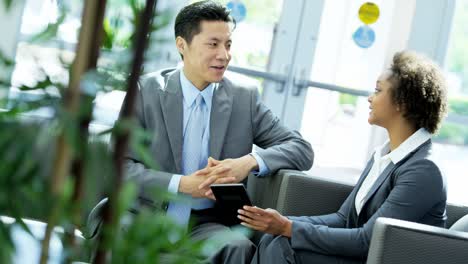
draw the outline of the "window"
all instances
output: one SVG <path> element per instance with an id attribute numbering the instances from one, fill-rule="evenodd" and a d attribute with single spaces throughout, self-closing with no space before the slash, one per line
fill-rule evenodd
<path id="1" fill-rule="evenodd" d="M 9 99 L 32 100 L 43 95 L 42 91 L 22 91 L 17 88 L 23 85 L 34 86 L 37 81 L 44 79 L 46 73 L 54 81 L 59 81 L 65 85 L 68 81 L 68 71 L 62 62 L 69 64 L 73 61 L 82 16 L 83 2 L 79 0 L 66 1 L 62 0 L 27 0 L 21 21 L 20 39 L 16 54 L 16 63 L 12 78 L 12 87 L 9 93 Z M 128 45 L 130 34 L 133 26 L 130 21 L 132 17 L 132 9 L 127 1 L 115 0 L 108 2 L 106 10 L 106 18 L 109 19 L 109 24 L 118 29 L 114 31 L 115 43 L 119 44 L 115 50 L 122 50 L 124 45 Z M 117 91 L 106 94 L 100 91 L 95 101 L 94 123 L 106 125 L 112 125 L 118 116 L 124 93 Z M 64 19 L 58 28 L 55 36 L 44 41 L 32 41 L 51 24 L 56 23 L 60 18 Z M 117 65 L 117 56 L 102 52 L 98 65 Z M 52 116 L 50 109 L 41 109 L 31 114 L 47 117 Z M 59 95 L 55 87 L 51 87 L 45 91 L 50 92 L 55 96 Z M 114 52 L 113 46 L 105 47 Z M 119 56 L 125 58 L 127 56 Z"/>
<path id="2" fill-rule="evenodd" d="M 349 1 L 329 0 L 324 2 L 324 6 L 316 48 L 311 71 L 308 76 L 310 80 L 365 91 L 372 91 L 375 86 L 375 81 L 385 66 L 388 54 L 394 52 L 389 49 L 390 39 L 399 37 L 393 27 L 395 22 L 393 18 L 397 7 L 394 1 L 373 1 L 380 7 L 380 18 L 369 26 L 375 31 L 376 39 L 372 46 L 366 49 L 361 48 L 355 44 L 352 38 L 353 33 L 363 24 L 358 18 L 358 9 L 367 1 Z M 362 171 L 369 157 L 369 152 L 373 152 L 373 146 L 369 146 L 373 136 L 372 130 L 383 130 L 371 127 L 367 121 L 369 106 L 366 96 L 357 96 L 310 87 L 307 91 L 301 128 L 302 135 L 312 143 L 316 153 L 314 167 L 322 167 L 347 168 L 351 171 Z"/>
<path id="3" fill-rule="evenodd" d="M 468 168 L 467 164 L 468 158 L 468 29 L 466 26 L 468 23 L 468 1 L 457 1 L 456 4 L 449 45 L 445 65 L 446 74 L 449 90 L 449 116 L 444 122 L 438 134 L 434 140 L 436 143 L 434 152 L 442 163 L 442 170 L 446 173 L 448 180 L 448 198 L 449 202 L 468 205 L 468 197 L 465 189 L 468 184 Z"/>

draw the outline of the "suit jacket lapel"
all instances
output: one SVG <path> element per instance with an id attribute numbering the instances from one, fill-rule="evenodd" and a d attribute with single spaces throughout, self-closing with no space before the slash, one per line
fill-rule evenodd
<path id="1" fill-rule="evenodd" d="M 216 159 L 220 159 L 221 154 L 225 136 L 228 126 L 230 119 L 232 108 L 232 98 L 230 93 L 228 85 L 222 80 L 214 92 L 212 102 L 210 122 L 210 130 L 209 155 Z"/>
<path id="2" fill-rule="evenodd" d="M 402 159 L 396 164 L 390 163 L 379 176 L 376 181 L 371 188 L 369 192 L 366 196 L 364 200 L 364 206 L 372 196 L 383 183 L 395 169 L 403 163 L 416 152 L 427 145 L 431 144 L 431 140 L 429 139 L 421 145 L 409 153 Z"/>
<path id="3" fill-rule="evenodd" d="M 364 199 L 363 208 L 365 205 L 372 196 L 382 184 L 389 176 L 393 171 L 396 167 L 396 165 L 392 163 L 390 163 L 383 171 L 378 177 L 372 186 L 370 190 L 367 194 Z"/>
<path id="4" fill-rule="evenodd" d="M 176 168 L 179 173 L 182 171 L 182 158 L 183 136 L 183 98 L 180 81 L 180 71 L 178 70 L 171 74 L 170 74 L 165 82 L 164 91 L 161 96 L 161 105 L 165 124 L 171 147 Z"/>
<path id="5" fill-rule="evenodd" d="M 374 161 L 373 156 L 372 157 L 367 164 L 361 175 L 361 176 L 356 184 L 354 189 L 353 190 L 353 195 L 352 199 L 353 203 L 353 208 L 354 210 L 352 211 L 354 216 L 357 216 L 357 214 L 355 206 L 355 201 L 357 193 L 359 190 L 363 182 L 364 181 L 373 165 Z"/>
<path id="6" fill-rule="evenodd" d="M 356 184 L 357 189 L 359 189 L 363 182 L 367 176 L 374 163 L 373 155 L 372 157 L 367 164 L 361 175 L 361 176 Z"/>

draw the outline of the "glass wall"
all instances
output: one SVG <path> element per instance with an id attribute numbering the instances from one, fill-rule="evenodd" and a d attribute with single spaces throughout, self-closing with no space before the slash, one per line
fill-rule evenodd
<path id="1" fill-rule="evenodd" d="M 309 75 L 309 80 L 366 91 L 372 91 L 375 86 L 375 82 L 386 62 L 388 44 L 392 31 L 394 1 L 372 1 L 379 6 L 380 15 L 377 21 L 369 26 L 375 31 L 375 42 L 368 48 L 359 47 L 353 40 L 353 34 L 363 23 L 358 18 L 358 9 L 367 1 L 352 1 L 326 0 L 324 6 L 312 69 Z M 369 106 L 366 97 L 351 95 L 337 92 L 318 89 L 311 87 L 307 91 L 302 120 L 301 132 L 312 144 L 316 151 L 316 159 L 313 166 L 324 167 L 340 167 L 361 170 L 364 166 L 368 158 L 371 127 L 367 122 Z"/>
<path id="2" fill-rule="evenodd" d="M 468 78 L 468 36 L 467 32 L 468 18 L 468 1 L 456 1 L 455 13 L 452 26 L 451 35 L 446 60 L 444 67 L 446 72 L 449 90 L 449 115 L 443 124 L 439 132 L 433 141 L 437 142 L 434 153 L 438 155 L 438 160 L 442 161 L 443 170 L 446 174 L 448 178 L 448 184 L 449 202 L 468 204 L 468 198 L 465 187 L 468 186 Z"/>
<path id="3" fill-rule="evenodd" d="M 219 0 L 223 5 L 232 4 L 235 10 L 238 5 L 245 7 L 245 13 L 240 11 L 232 13 L 246 14 L 237 24 L 237 27 L 233 33 L 232 53 L 233 57 L 231 63 L 233 65 L 261 70 L 267 70 L 268 60 L 276 25 L 279 20 L 281 13 L 281 9 L 283 5 L 283 0 L 245 0 L 241 1 L 223 0 Z"/>

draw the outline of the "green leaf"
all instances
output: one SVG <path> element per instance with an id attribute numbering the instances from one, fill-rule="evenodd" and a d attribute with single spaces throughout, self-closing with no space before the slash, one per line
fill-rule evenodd
<path id="1" fill-rule="evenodd" d="M 66 13 L 62 13 L 59 17 L 55 23 L 52 23 L 48 24 L 47 28 L 45 29 L 41 32 L 35 35 L 29 40 L 31 43 L 38 42 L 43 42 L 51 39 L 56 36 L 60 26 L 64 21 L 66 17 Z"/>
<path id="2" fill-rule="evenodd" d="M 137 195 L 137 188 L 136 184 L 132 183 L 128 183 L 123 186 L 123 187 L 119 195 L 119 199 L 118 204 L 119 205 L 118 209 L 118 213 L 119 217 L 129 208 L 130 208 Z"/>
<path id="3" fill-rule="evenodd" d="M 21 212 L 17 211 L 14 211 L 15 215 L 13 215 L 16 221 L 15 224 L 19 225 L 23 230 L 33 237 L 34 237 L 34 235 L 26 224 L 22 219 L 21 216 Z"/>
<path id="4" fill-rule="evenodd" d="M 6 66 L 10 67 L 14 65 L 14 63 L 13 59 L 9 58 L 1 49 L 0 51 L 0 62 L 4 64 Z"/>
<path id="5" fill-rule="evenodd" d="M 113 46 L 115 39 L 116 33 L 114 27 L 113 29 L 110 23 L 108 18 L 104 19 L 103 25 L 104 33 L 103 40 L 102 44 L 103 48 L 111 50 Z"/>
<path id="6" fill-rule="evenodd" d="M 6 10 L 9 11 L 12 5 L 13 1 L 14 0 L 3 0 L 4 5 Z"/>
<path id="7" fill-rule="evenodd" d="M 51 80 L 49 76 L 47 75 L 45 79 L 36 83 L 36 85 L 32 86 L 23 85 L 17 88 L 21 89 L 19 90 L 27 91 L 34 90 L 45 89 L 51 86 L 55 86 L 55 85 Z"/>
<path id="8" fill-rule="evenodd" d="M 0 262 L 3 263 L 11 263 L 12 261 L 12 254 L 14 250 L 14 246 L 13 241 L 11 235 L 11 225 L 5 224 L 1 221 L 0 222 L 0 241 L 1 245 L 0 252 Z"/>
<path id="9" fill-rule="evenodd" d="M 131 142 L 131 146 L 135 151 L 136 153 L 143 162 L 145 164 L 150 168 L 155 169 L 159 168 L 158 167 L 156 163 L 155 163 L 151 153 L 148 149 L 147 145 L 145 144 L 144 139 L 141 135 L 137 135 L 137 133 L 133 133 L 135 134 L 131 134 L 137 136 Z"/>

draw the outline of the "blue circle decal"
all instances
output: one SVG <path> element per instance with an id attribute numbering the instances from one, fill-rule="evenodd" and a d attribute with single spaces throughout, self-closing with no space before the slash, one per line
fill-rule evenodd
<path id="1" fill-rule="evenodd" d="M 375 33 L 373 29 L 368 26 L 364 25 L 364 26 L 359 27 L 352 36 L 354 41 L 359 47 L 364 48 L 369 48 L 374 43 L 375 39 Z"/>
<path id="2" fill-rule="evenodd" d="M 245 4 L 238 0 L 235 0 L 228 2 L 226 6 L 230 11 L 231 9 L 230 15 L 237 21 L 235 22 L 240 22 L 245 19 L 247 11 L 245 5 Z"/>

